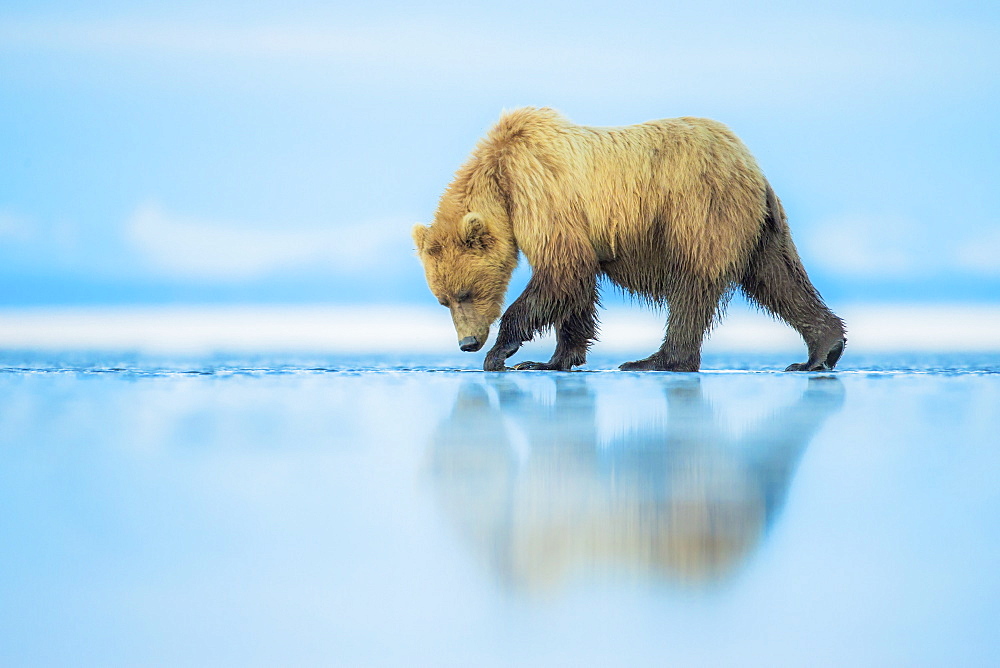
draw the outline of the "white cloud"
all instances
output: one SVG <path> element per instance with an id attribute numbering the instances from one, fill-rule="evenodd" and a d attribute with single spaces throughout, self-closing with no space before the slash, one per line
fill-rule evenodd
<path id="1" fill-rule="evenodd" d="M 0 50 L 39 49 L 57 53 L 85 52 L 140 56 L 190 57 L 224 62 L 227 75 L 233 62 L 241 60 L 258 69 L 262 62 L 281 64 L 282 80 L 318 75 L 327 86 L 334 76 L 353 78 L 368 85 L 461 84 L 463 90 L 496 90 L 500 87 L 578 93 L 585 91 L 646 93 L 667 90 L 678 96 L 692 95 L 712 99 L 735 97 L 777 103 L 809 94 L 836 97 L 914 89 L 936 91 L 991 81 L 992 70 L 985 65 L 998 48 L 989 26 L 951 25 L 917 25 L 855 21 L 776 20 L 761 16 L 756 23 L 681 20 L 655 23 L 655 29 L 633 20 L 603 25 L 574 16 L 558 31 L 532 25 L 482 27 L 470 13 L 459 19 L 379 21 L 301 25 L 212 25 L 200 23 L 126 20 L 63 22 L 48 20 L 0 21 Z M 323 66 L 309 75 L 299 65 L 312 62 Z"/>
<path id="2" fill-rule="evenodd" d="M 954 255 L 958 268 L 968 273 L 992 277 L 1000 277 L 1000 230 L 994 230 L 987 233 L 965 241 L 956 248 Z"/>
<path id="3" fill-rule="evenodd" d="M 6 211 L 0 211 L 0 240 L 7 242 L 23 243 L 33 241 L 37 238 L 36 229 L 26 218 Z"/>
<path id="4" fill-rule="evenodd" d="M 156 271 L 175 278 L 234 281 L 256 278 L 287 269 L 320 267 L 332 273 L 356 273 L 371 269 L 383 272 L 395 256 L 405 257 L 411 245 L 408 234 L 409 224 L 402 221 L 385 221 L 346 225 L 334 225 L 321 229 L 298 229 L 285 225 L 262 229 L 234 222 L 210 220 L 167 213 L 153 203 L 139 206 L 127 222 L 125 232 L 127 240 Z"/>
<path id="5" fill-rule="evenodd" d="M 813 266 L 851 278 L 892 279 L 916 279 L 948 273 L 994 278 L 1000 277 L 1000 230 L 958 238 L 931 232 L 923 222 L 894 214 L 850 214 L 827 219 L 815 225 L 807 234 L 794 235 L 808 269 Z"/>
<path id="6" fill-rule="evenodd" d="M 891 278 L 911 278 L 939 270 L 942 262 L 941 251 L 918 222 L 898 215 L 850 214 L 821 221 L 807 235 L 803 235 L 801 252 L 807 258 L 806 265 L 815 265 L 831 272 L 852 277 Z"/>

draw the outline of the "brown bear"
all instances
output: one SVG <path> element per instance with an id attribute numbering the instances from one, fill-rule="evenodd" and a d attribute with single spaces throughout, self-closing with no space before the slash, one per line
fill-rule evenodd
<path id="1" fill-rule="evenodd" d="M 610 128 L 574 125 L 549 108 L 525 108 L 505 113 L 475 149 L 442 196 L 432 226 L 415 226 L 412 234 L 432 292 L 451 312 L 462 351 L 477 351 L 486 343 L 491 324 L 499 317 L 507 286 L 521 251 L 533 268 L 526 288 L 502 316 L 495 344 L 483 361 L 486 371 L 506 371 L 505 361 L 537 333 L 554 326 L 557 337 L 556 351 L 547 363 L 522 362 L 513 369 L 568 370 L 583 363 L 596 334 L 599 277 L 603 275 L 632 296 L 669 308 L 666 335 L 659 350 L 647 358 L 620 365 L 623 370 L 699 371 L 702 342 L 735 288 L 741 289 L 751 301 L 795 327 L 808 345 L 808 361 L 790 365 L 787 370 L 815 371 L 833 369 L 846 344 L 844 323 L 829 310 L 808 278 L 794 247 L 782 206 L 748 149 L 726 126 L 713 120 L 685 117 Z"/>

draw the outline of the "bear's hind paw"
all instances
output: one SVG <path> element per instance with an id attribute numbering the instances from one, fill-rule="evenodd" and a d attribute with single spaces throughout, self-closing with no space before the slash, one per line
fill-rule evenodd
<path id="1" fill-rule="evenodd" d="M 811 358 L 806 363 L 794 363 L 788 366 L 784 371 L 804 371 L 809 372 L 833 370 L 843 353 L 846 341 L 842 339 L 835 342 L 830 348 L 823 361 Z"/>

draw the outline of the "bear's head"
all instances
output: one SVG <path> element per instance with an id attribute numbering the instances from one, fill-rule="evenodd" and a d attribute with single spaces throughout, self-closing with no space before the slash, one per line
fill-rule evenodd
<path id="1" fill-rule="evenodd" d="M 477 352 L 487 341 L 491 324 L 499 318 L 509 281 L 517 262 L 517 250 L 513 240 L 496 230 L 482 214 L 469 211 L 456 222 L 439 220 L 430 226 L 416 225 L 413 229 L 412 236 L 425 271 L 428 286 L 440 303 L 450 309 L 461 351 Z"/>

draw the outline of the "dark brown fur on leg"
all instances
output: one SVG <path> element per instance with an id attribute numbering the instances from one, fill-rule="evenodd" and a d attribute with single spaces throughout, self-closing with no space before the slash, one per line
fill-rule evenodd
<path id="1" fill-rule="evenodd" d="M 545 363 L 527 361 L 516 364 L 513 368 L 517 370 L 547 370 L 566 371 L 571 370 L 573 366 L 579 366 L 585 364 L 588 350 L 596 335 L 597 316 L 595 304 L 591 304 L 586 311 L 572 315 L 567 320 L 557 327 L 557 346 L 551 359 Z"/>
<path id="2" fill-rule="evenodd" d="M 619 369 L 629 371 L 662 371 L 697 372 L 700 368 L 702 343 L 706 333 L 711 327 L 717 313 L 724 291 L 721 287 L 704 285 L 677 291 L 677 297 L 669 301 L 669 316 L 666 336 L 659 350 L 651 356 L 644 359 L 622 364 Z"/>
<path id="3" fill-rule="evenodd" d="M 506 371 L 505 360 L 518 351 L 523 342 L 531 340 L 534 335 L 548 327 L 570 322 L 571 314 L 591 314 L 588 328 L 586 316 L 579 330 L 567 330 L 570 339 L 561 353 L 558 347 L 553 359 L 558 363 L 568 362 L 579 356 L 579 348 L 583 344 L 583 361 L 596 325 L 596 275 L 592 274 L 579 277 L 575 290 L 559 292 L 556 288 L 566 282 L 558 283 L 548 280 L 545 274 L 536 270 L 524 291 L 511 305 L 502 317 L 495 344 L 484 360 L 484 371 Z M 587 336 L 581 342 L 579 336 Z"/>
<path id="4" fill-rule="evenodd" d="M 769 218 L 766 222 L 759 245 L 752 257 L 740 285 L 747 297 L 774 315 L 786 321 L 799 332 L 806 343 L 809 357 L 805 363 L 796 363 L 789 366 L 785 371 L 820 371 L 833 369 L 843 352 L 846 342 L 844 323 L 826 306 L 818 292 L 809 279 L 792 241 L 781 206 L 772 190 L 768 187 Z"/>

